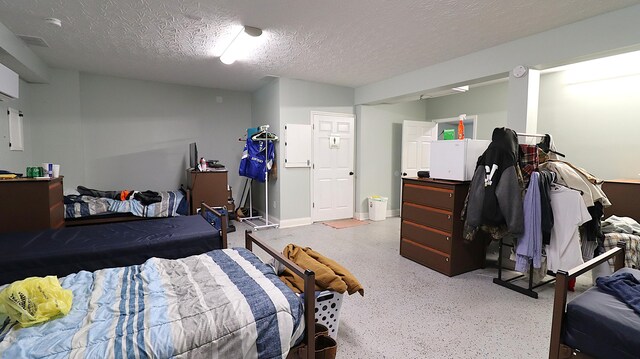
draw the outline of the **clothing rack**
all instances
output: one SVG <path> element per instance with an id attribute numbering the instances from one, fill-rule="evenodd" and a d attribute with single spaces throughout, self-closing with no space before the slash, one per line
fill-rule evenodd
<path id="1" fill-rule="evenodd" d="M 534 285 L 533 282 L 533 261 L 530 261 L 529 268 L 529 273 L 528 286 L 524 287 L 511 283 L 524 277 L 524 273 L 508 279 L 503 279 L 502 276 L 503 268 L 503 246 L 514 248 L 514 244 L 504 243 L 504 238 L 501 238 L 499 242 L 498 267 L 498 277 L 493 279 L 493 283 L 515 291 L 535 299 L 538 299 L 538 293 L 534 289 L 552 282 L 556 280 L 555 273 L 549 271 L 545 274 L 555 277 L 550 279 L 540 282 Z"/>
<path id="2" fill-rule="evenodd" d="M 527 137 L 534 137 L 543 138 L 547 135 L 543 134 L 535 134 L 521 133 L 517 133 L 518 136 Z"/>
<path id="3" fill-rule="evenodd" d="M 268 171 L 265 171 L 265 216 L 253 216 L 252 197 L 252 186 L 249 187 L 249 197 L 250 207 L 249 211 L 250 217 L 245 217 L 240 219 L 241 222 L 246 222 L 256 230 L 272 228 L 278 228 L 279 224 L 269 222 L 269 217 L 268 213 L 269 209 L 268 192 Z M 260 131 L 252 136 L 251 137 L 251 141 L 265 141 L 265 167 L 267 166 L 268 158 L 269 141 L 278 141 L 278 136 L 268 131 L 270 125 L 264 125 L 259 127 Z M 258 136 L 262 134 L 266 134 L 263 139 Z"/>
<path id="4" fill-rule="evenodd" d="M 533 280 L 534 272 L 533 261 L 530 261 L 529 265 L 528 276 L 529 274 L 528 282 L 526 287 L 520 286 L 513 283 L 515 281 L 525 277 L 525 272 L 507 279 L 503 279 L 503 270 L 513 271 L 510 269 L 503 266 L 503 247 L 515 248 L 515 243 L 504 243 L 504 238 L 499 239 L 498 270 L 498 274 L 497 278 L 493 278 L 493 283 L 497 284 L 506 288 L 528 296 L 535 299 L 538 299 L 538 294 L 534 289 L 555 281 L 555 273 L 549 271 L 545 272 L 548 276 L 552 276 L 553 278 L 542 281 L 534 285 Z M 541 134 L 517 133 L 518 136 L 544 138 L 548 135 Z"/>
<path id="5" fill-rule="evenodd" d="M 545 138 L 550 135 L 546 134 L 541 134 L 521 133 L 517 133 L 516 132 L 517 136 L 528 137 Z M 563 157 L 567 157 L 562 153 L 558 152 L 554 150 L 549 149 L 549 152 L 551 152 L 557 155 Z"/>

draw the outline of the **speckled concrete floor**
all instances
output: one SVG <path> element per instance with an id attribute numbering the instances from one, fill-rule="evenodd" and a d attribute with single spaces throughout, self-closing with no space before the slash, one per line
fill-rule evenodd
<path id="1" fill-rule="evenodd" d="M 450 278 L 411 261 L 399 255 L 400 218 L 390 218 L 354 228 L 336 229 L 320 224 L 284 229 L 258 230 L 257 235 L 279 251 L 288 243 L 308 246 L 339 262 L 352 272 L 365 287 L 365 297 L 356 294 L 346 297 L 340 315 L 337 358 L 547 358 L 553 298 L 553 286 L 548 285 L 539 290 L 539 299 L 533 299 L 492 283 L 497 271 L 492 266 Z M 244 229 L 251 229 L 248 225 L 234 222 L 238 230 L 229 235 L 229 246 L 244 246 Z M 583 290 L 588 281 L 578 283 L 577 290 Z"/>

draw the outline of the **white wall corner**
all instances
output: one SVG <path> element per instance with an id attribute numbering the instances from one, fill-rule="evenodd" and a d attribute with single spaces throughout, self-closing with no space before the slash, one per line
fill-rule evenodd
<path id="1" fill-rule="evenodd" d="M 303 217 L 305 218 L 301 218 L 289 219 L 280 221 L 280 223 L 279 227 L 282 228 L 288 228 L 309 225 L 313 223 L 311 219 L 311 217 Z"/>
<path id="2" fill-rule="evenodd" d="M 539 98 L 540 76 L 540 71 L 532 69 L 527 69 L 524 73 L 514 74 L 518 66 L 509 74 L 507 117 L 507 126 L 517 132 L 533 133 L 537 133 L 538 108 Z"/>

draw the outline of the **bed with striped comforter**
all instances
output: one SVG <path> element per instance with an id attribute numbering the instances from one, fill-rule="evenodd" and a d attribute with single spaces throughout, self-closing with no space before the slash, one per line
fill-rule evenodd
<path id="1" fill-rule="evenodd" d="M 303 305 L 298 296 L 282 283 L 271 267 L 263 263 L 251 251 L 241 248 L 214 251 L 177 260 L 153 258 L 141 265 L 100 270 L 93 272 L 82 271 L 60 279 L 63 288 L 71 289 L 74 295 L 72 308 L 68 315 L 30 328 L 19 328 L 3 318 L 0 327 L 0 358 L 7 358 L 225 358 L 285 358 L 290 348 L 302 338 L 304 327 Z"/>
<path id="2" fill-rule="evenodd" d="M 64 208 L 64 218 L 82 218 L 90 216 L 119 213 L 130 213 L 139 217 L 171 217 L 181 215 L 178 211 L 180 204 L 185 197 L 180 190 L 175 191 L 169 191 L 157 192 L 161 198 L 160 202 L 144 205 L 139 201 L 131 197 L 130 199 L 121 201 L 103 197 L 81 196 L 70 196 L 75 198 L 74 203 L 65 203 Z"/>

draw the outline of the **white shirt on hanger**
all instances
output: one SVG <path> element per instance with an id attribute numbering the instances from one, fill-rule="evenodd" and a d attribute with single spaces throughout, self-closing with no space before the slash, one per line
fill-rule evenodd
<path id="1" fill-rule="evenodd" d="M 566 187 L 555 185 L 550 192 L 551 205 L 553 213 L 554 222 L 551 234 L 550 243 L 546 248 L 548 269 L 555 273 L 558 269 L 568 270 L 583 263 L 582 253 L 580 245 L 579 226 L 591 220 L 591 216 L 579 192 Z"/>

